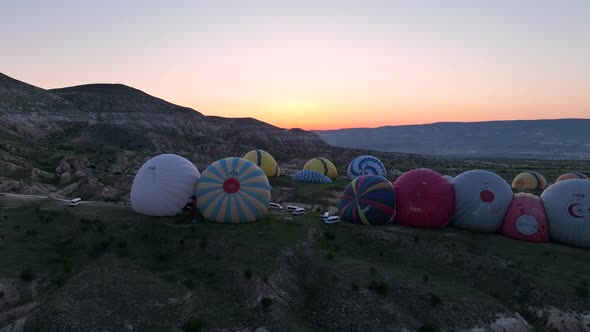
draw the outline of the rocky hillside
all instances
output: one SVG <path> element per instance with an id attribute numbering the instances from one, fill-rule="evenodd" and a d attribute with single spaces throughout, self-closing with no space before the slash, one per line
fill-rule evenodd
<path id="1" fill-rule="evenodd" d="M 232 155 L 240 156 L 252 148 L 266 149 L 280 161 L 283 169 L 300 168 L 302 160 L 319 155 L 340 155 L 313 133 L 295 129 L 282 129 L 252 118 L 226 118 L 204 115 L 190 108 L 175 105 L 128 86 L 117 84 L 93 84 L 49 90 L 42 89 L 0 74 L 0 192 L 11 192 L 54 195 L 63 197 L 82 196 L 87 199 L 126 200 L 135 171 L 146 159 L 161 153 L 175 153 L 188 158 L 202 170 L 214 160 Z"/>
<path id="2" fill-rule="evenodd" d="M 387 126 L 376 128 L 357 128 L 321 131 L 314 131 L 324 140 L 331 145 L 350 148 L 358 148 L 444 156 L 482 157 L 558 159 L 590 159 L 590 130 L 590 119 L 558 119 L 556 120 L 498 121 L 463 123 L 439 123 L 405 126 Z"/>

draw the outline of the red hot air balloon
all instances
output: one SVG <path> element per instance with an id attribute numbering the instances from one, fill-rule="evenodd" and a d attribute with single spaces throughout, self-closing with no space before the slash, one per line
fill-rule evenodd
<path id="1" fill-rule="evenodd" d="M 504 218 L 503 223 L 500 229 L 500 233 L 508 237 L 519 240 L 533 242 L 549 242 L 549 226 L 545 209 L 539 197 L 528 193 L 517 193 L 514 197 Z"/>
<path id="2" fill-rule="evenodd" d="M 452 185 L 441 174 L 429 169 L 423 168 L 406 172 L 395 181 L 394 186 L 397 201 L 396 222 L 403 225 L 421 228 L 439 228 L 448 225 L 451 219 L 453 213 L 454 199 L 454 193 Z"/>

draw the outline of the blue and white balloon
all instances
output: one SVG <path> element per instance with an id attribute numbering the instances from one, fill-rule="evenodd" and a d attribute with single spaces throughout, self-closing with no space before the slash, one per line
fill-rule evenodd
<path id="1" fill-rule="evenodd" d="M 363 155 L 354 159 L 349 165 L 347 169 L 347 175 L 350 180 L 352 180 L 360 176 L 367 175 L 376 175 L 381 176 L 385 178 L 387 173 L 384 165 L 379 159 L 373 156 L 367 155 Z"/>

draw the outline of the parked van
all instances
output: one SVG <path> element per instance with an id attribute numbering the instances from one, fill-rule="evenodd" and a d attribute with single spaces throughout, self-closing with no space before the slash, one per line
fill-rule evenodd
<path id="1" fill-rule="evenodd" d="M 74 198 L 76 199 L 72 199 L 69 203 L 69 206 L 75 206 L 79 205 L 82 200 L 81 198 Z"/>

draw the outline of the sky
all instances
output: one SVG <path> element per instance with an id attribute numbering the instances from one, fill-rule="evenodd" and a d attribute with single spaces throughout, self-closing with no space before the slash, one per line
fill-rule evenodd
<path id="1" fill-rule="evenodd" d="M 474 121 L 551 118 L 590 118 L 590 0 L 514 0 L 312 1 L 238 1 L 58 0 L 52 1 L 0 0 L 0 71 L 12 77 L 43 88 L 54 88 L 93 83 L 123 83 L 173 103 L 194 108 L 204 114 L 231 117 L 253 117 L 284 128 L 324 129 L 429 123 L 443 121 Z"/>

